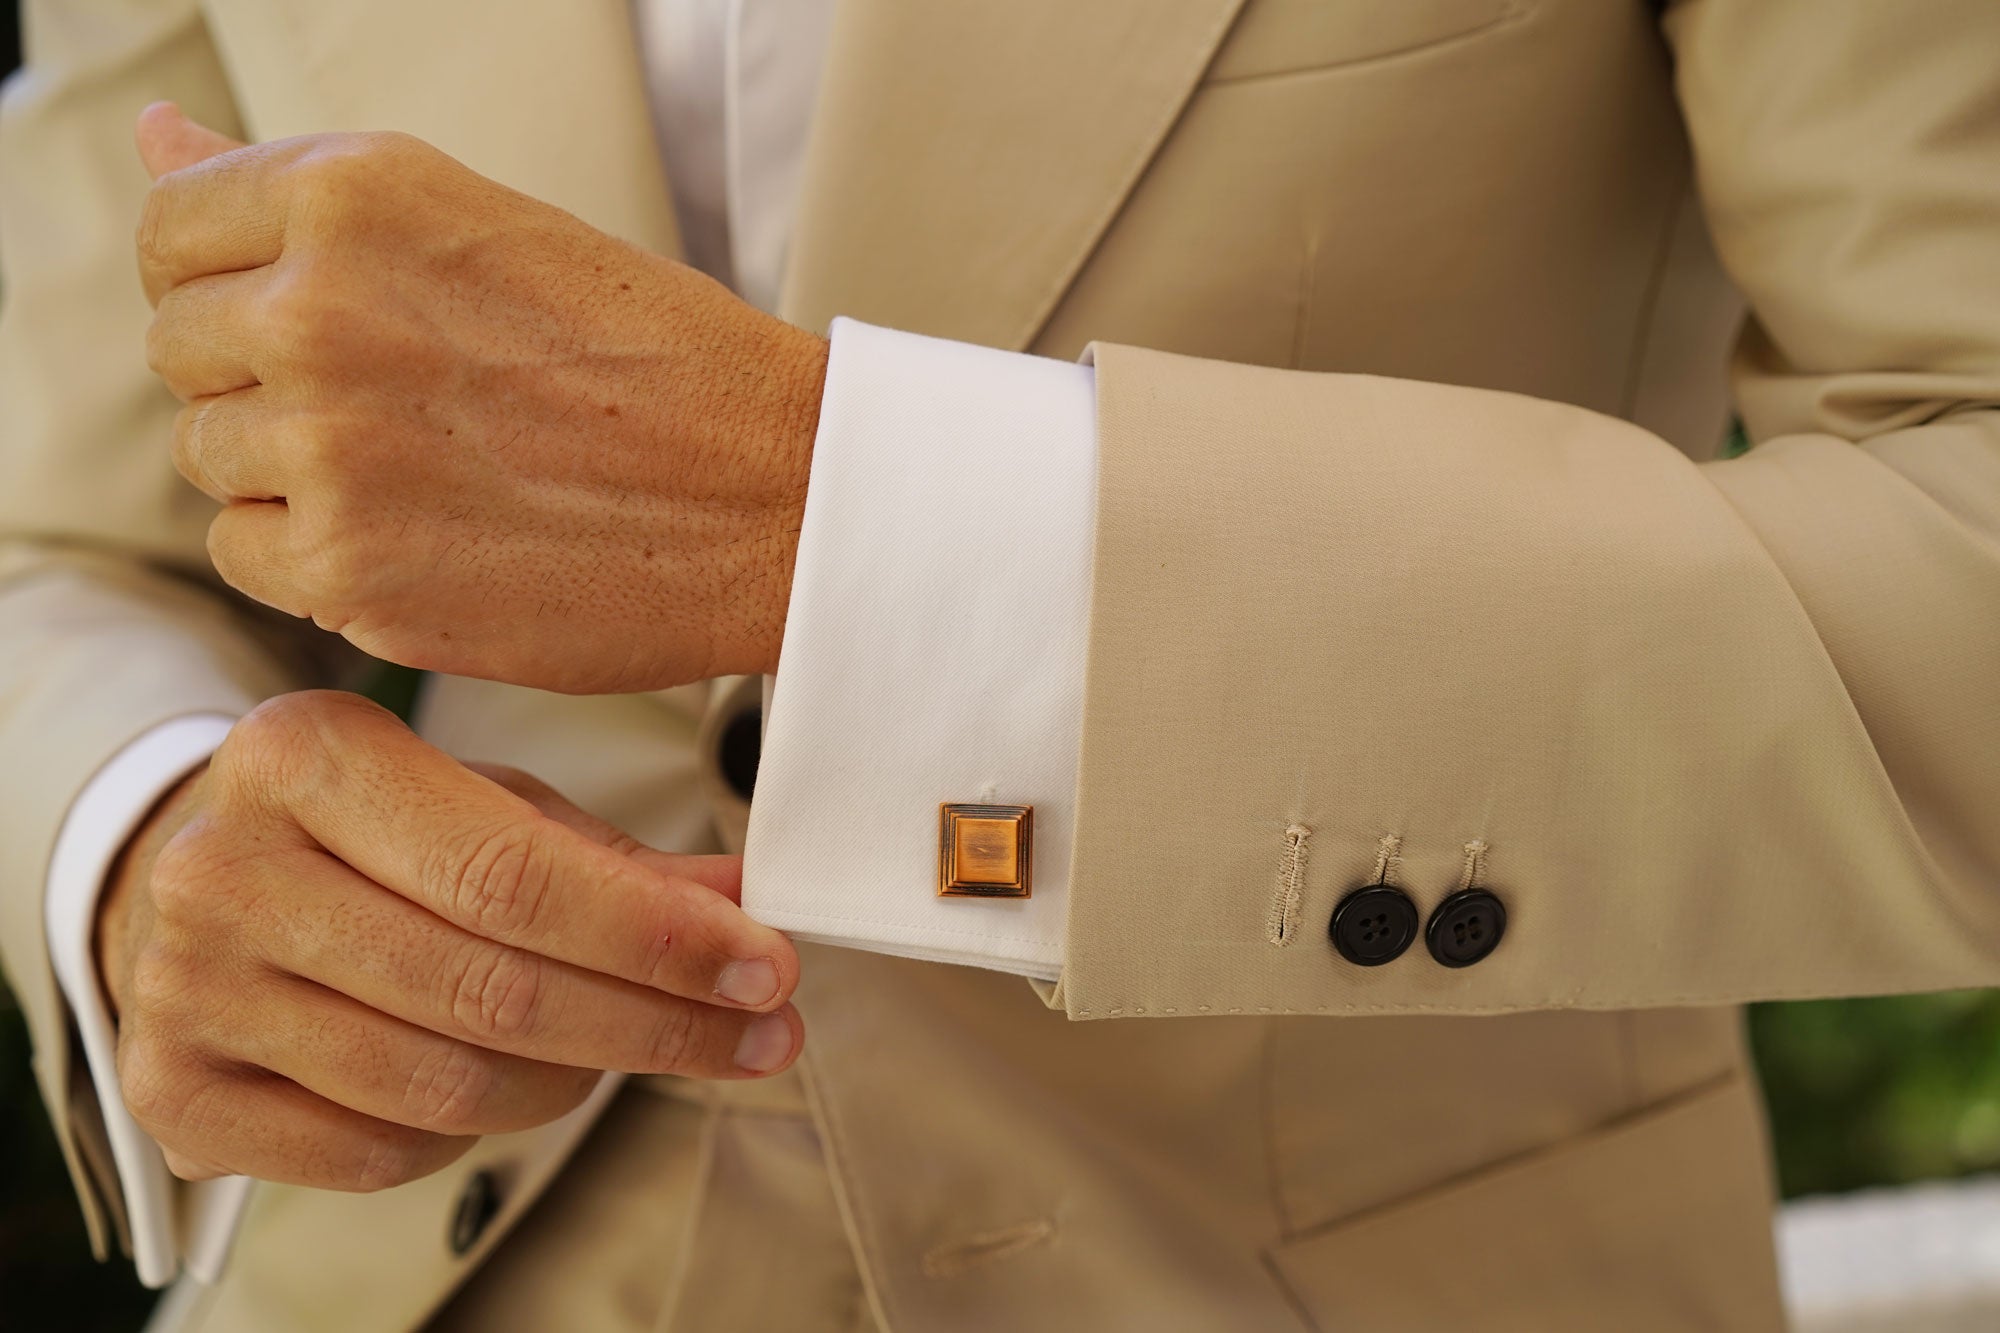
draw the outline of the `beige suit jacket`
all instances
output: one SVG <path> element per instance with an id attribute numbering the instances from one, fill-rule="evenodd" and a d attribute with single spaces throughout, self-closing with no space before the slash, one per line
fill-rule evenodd
<path id="1" fill-rule="evenodd" d="M 1739 1000 L 2000 983 L 2000 63 L 2000 7 L 1977 0 L 1547 0 L 845 0 L 831 44 L 783 312 L 812 328 L 835 315 L 1066 358 L 1097 342 L 1101 495 L 1067 966 L 1057 987 L 825 949 L 807 953 L 805 1090 L 876 1318 L 893 1329 L 1773 1329 L 1781 1324 L 1768 1245 L 1769 1174 L 1732 1009 Z M 402 128 L 642 246 L 676 247 L 623 0 L 30 0 L 31 62 L 0 116 L 0 448 L 0 811 L 0 941 L 36 1032 L 40 1076 L 93 1217 L 111 1200 L 40 940 L 38 897 L 54 829 L 95 764 L 158 720 L 325 680 L 342 656 L 215 589 L 202 553 L 208 503 L 173 477 L 166 446 L 172 404 L 145 372 L 128 236 L 145 182 L 128 146 L 132 113 L 152 97 L 258 139 L 333 128 Z M 441 1177 L 368 1199 L 264 1188 L 208 1328 L 394 1328 L 422 1321 L 561 1171 L 576 1129 L 491 1140 Z M 440 681 L 423 725 L 444 746 L 529 767 L 652 842 L 694 847 L 743 822 L 705 743 L 741 691 L 592 700 Z M 1387 837 L 1401 839 L 1393 874 L 1425 911 L 1476 871 L 1512 914 L 1503 946 L 1477 967 L 1345 965 L 1324 932 L 1335 901 L 1374 874 Z M 454 1197 L 481 1168 L 511 1182 L 489 1240 L 462 1260 L 442 1243 Z M 1311 829 L 1290 938 L 1267 931 L 1297 825 Z M 1732 340 L 1735 394 L 1755 448 L 1720 459 Z M 942 1244 L 1019 1233 L 980 1264 L 931 1263 Z M 588 1253 L 545 1280 L 589 1285 Z"/>

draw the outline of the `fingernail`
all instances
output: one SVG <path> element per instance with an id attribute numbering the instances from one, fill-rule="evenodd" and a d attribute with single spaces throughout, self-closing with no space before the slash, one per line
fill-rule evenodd
<path id="1" fill-rule="evenodd" d="M 745 1070 L 756 1073 L 767 1073 L 781 1066 L 791 1053 L 793 1040 L 789 1023 L 783 1015 L 774 1013 L 762 1016 L 750 1024 L 741 1037 L 735 1055 L 736 1065 Z"/>
<path id="2" fill-rule="evenodd" d="M 774 997 L 778 988 L 778 974 L 773 964 L 765 959 L 732 961 L 720 971 L 715 992 L 722 998 L 741 1005 L 756 1007 L 766 1003 Z"/>

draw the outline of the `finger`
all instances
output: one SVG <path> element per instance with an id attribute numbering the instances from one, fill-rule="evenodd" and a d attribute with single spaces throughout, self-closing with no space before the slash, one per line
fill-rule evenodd
<path id="1" fill-rule="evenodd" d="M 293 615 L 306 616 L 311 609 L 297 582 L 292 549 L 292 531 L 288 507 L 284 501 L 238 500 L 229 502 L 211 522 L 207 544 L 212 564 L 225 581 L 251 599 Z"/>
<path id="2" fill-rule="evenodd" d="M 472 1045 L 376 1011 L 339 992 L 290 975 L 270 978 L 268 1002 L 257 1006 L 257 1021 L 211 1038 L 220 1054 L 275 1072 L 337 1104 L 384 1121 L 447 1135 L 477 1135 L 518 1131 L 545 1124 L 581 1104 L 596 1083 L 597 1072 L 536 1061 Z"/>
<path id="3" fill-rule="evenodd" d="M 177 1151 L 162 1146 L 162 1155 L 171 1173 L 182 1181 L 195 1182 L 215 1179 L 227 1175 L 227 1171 L 190 1158 Z"/>
<path id="4" fill-rule="evenodd" d="M 258 897 L 266 916 L 257 928 L 268 964 L 435 1033 L 528 1059 L 589 1069 L 680 1073 L 708 1077 L 742 1077 L 774 1072 L 796 1057 L 803 1031 L 795 1012 L 787 1008 L 746 1047 L 753 1026 L 772 1015 L 688 1000 L 471 935 L 373 883 L 323 853 L 300 849 L 266 863 L 264 872 L 282 881 L 282 888 Z"/>
<path id="5" fill-rule="evenodd" d="M 184 405 L 176 419 L 172 457 L 181 476 L 219 502 L 283 500 L 288 488 L 281 450 L 274 446 L 273 435 L 283 427 L 267 406 L 263 386 L 254 386 L 218 396 L 197 398 Z"/>
<path id="6" fill-rule="evenodd" d="M 401 1184 L 444 1168 L 478 1142 L 475 1136 L 446 1136 L 387 1122 L 341 1106 L 268 1071 L 241 1066 L 207 1070 L 204 1083 L 170 1116 L 141 1116 L 141 1123 L 166 1152 L 170 1166 L 185 1179 L 235 1173 L 273 1182 L 345 1191 L 366 1192 Z"/>
<path id="7" fill-rule="evenodd" d="M 603 846 L 626 855 L 643 847 L 639 840 L 613 825 L 576 806 L 547 783 L 521 770 L 504 765 L 472 761 L 466 761 L 464 767 L 528 802 L 543 814 Z"/>
<path id="8" fill-rule="evenodd" d="M 161 297 L 147 337 L 148 365 L 183 402 L 202 396 L 224 394 L 259 383 L 261 376 L 258 368 L 262 298 L 269 281 L 268 269 L 207 275 L 181 284 Z"/>
<path id="9" fill-rule="evenodd" d="M 291 549 L 292 540 L 288 508 L 284 502 L 242 499 L 229 502 L 211 522 L 207 545 L 212 564 L 224 581 L 255 601 L 300 617 L 311 610 L 297 583 Z"/>
<path id="10" fill-rule="evenodd" d="M 136 238 L 142 282 L 148 299 L 156 303 L 177 285 L 197 277 L 259 268 L 275 262 L 283 252 L 288 187 L 283 170 L 310 149 L 312 139 L 293 139 L 231 149 L 167 172 L 156 180 L 143 205 Z"/>
<path id="11" fill-rule="evenodd" d="M 517 769 L 501 765 L 470 762 L 465 766 L 530 802 L 546 816 L 661 873 L 693 881 L 734 902 L 741 903 L 742 856 L 720 854 L 685 854 L 662 852 L 647 846 L 621 829 L 577 807 L 549 785 Z"/>
<path id="12" fill-rule="evenodd" d="M 664 852 L 641 845 L 628 853 L 642 865 L 663 875 L 687 880 L 699 884 L 730 903 L 741 905 L 743 857 L 729 854 L 681 854 Z"/>
<path id="13" fill-rule="evenodd" d="M 285 804 L 304 830 L 356 871 L 484 938 L 690 998 L 710 1000 L 719 989 L 751 1007 L 770 1007 L 792 992 L 797 980 L 797 956 L 783 934 L 753 921 L 734 903 L 698 883 L 660 873 L 579 833 L 419 740 L 385 710 L 358 711 L 341 738 L 340 762 L 324 766 L 314 782 L 295 785 Z"/>
<path id="14" fill-rule="evenodd" d="M 154 179 L 221 153 L 245 146 L 242 142 L 193 121 L 173 102 L 155 102 L 141 111 L 136 128 L 136 141 L 143 164 Z"/>

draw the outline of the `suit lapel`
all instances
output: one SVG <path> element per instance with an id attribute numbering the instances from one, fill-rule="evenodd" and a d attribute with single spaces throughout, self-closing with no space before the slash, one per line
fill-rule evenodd
<path id="1" fill-rule="evenodd" d="M 679 254 L 677 230 L 655 143 L 627 0 L 203 0 L 253 133 L 261 139 L 338 129 L 399 129 L 423 138 L 509 186 L 571 210 L 589 223 L 659 253 Z"/>
<path id="2" fill-rule="evenodd" d="M 806 327 L 821 329 L 839 313 L 914 331 L 1018 350 L 1030 344 L 1176 119 L 1244 0 L 844 0 L 835 18 L 781 312 Z"/>

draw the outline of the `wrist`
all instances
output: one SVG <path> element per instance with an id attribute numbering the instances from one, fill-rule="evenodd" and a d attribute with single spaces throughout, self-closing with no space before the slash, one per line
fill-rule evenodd
<path id="1" fill-rule="evenodd" d="M 774 392 L 758 429 L 759 439 L 746 445 L 746 453 L 767 460 L 767 478 L 754 532 L 742 555 L 743 566 L 730 579 L 735 591 L 720 606 L 727 623 L 717 637 L 719 674 L 768 674 L 776 672 L 789 603 L 827 368 L 829 344 L 826 339 L 786 324 L 774 330 L 768 366 Z"/>

